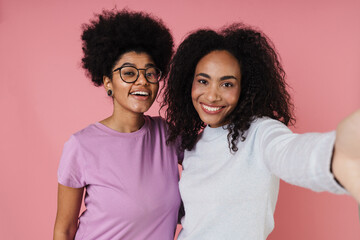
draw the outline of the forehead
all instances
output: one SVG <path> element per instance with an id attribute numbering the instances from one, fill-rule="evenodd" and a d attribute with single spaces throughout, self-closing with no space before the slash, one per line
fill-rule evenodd
<path id="1" fill-rule="evenodd" d="M 206 55 L 202 58 L 201 58 L 196 67 L 196 72 L 201 71 L 203 71 L 230 72 L 234 74 L 236 73 L 240 74 L 240 65 L 237 59 L 229 52 L 225 50 L 215 50 Z"/>
<path id="2" fill-rule="evenodd" d="M 125 53 L 120 56 L 116 64 L 117 65 L 121 65 L 125 63 L 130 63 L 136 65 L 143 65 L 150 64 L 148 63 L 154 64 L 154 62 L 149 54 L 148 54 L 144 52 L 139 52 L 132 51 Z"/>

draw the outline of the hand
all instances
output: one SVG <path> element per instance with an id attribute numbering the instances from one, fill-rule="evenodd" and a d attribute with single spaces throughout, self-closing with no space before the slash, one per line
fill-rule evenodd
<path id="1" fill-rule="evenodd" d="M 333 159 L 332 165 L 333 173 L 338 180 L 353 197 L 360 203 L 360 110 L 357 110 L 345 119 L 339 124 L 337 128 Z"/>

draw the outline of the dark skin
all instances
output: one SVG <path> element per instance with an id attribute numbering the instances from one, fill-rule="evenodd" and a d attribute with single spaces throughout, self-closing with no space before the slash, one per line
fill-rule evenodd
<path id="1" fill-rule="evenodd" d="M 339 180 L 339 181 L 357 201 L 360 204 L 360 110 L 357 110 L 346 118 L 338 125 L 337 130 L 334 151 L 332 166 L 334 176 Z"/>
<path id="2" fill-rule="evenodd" d="M 214 51 L 205 56 L 198 62 L 192 88 L 192 98 L 194 107 L 202 121 L 212 127 L 218 127 L 226 124 L 225 118 L 229 115 L 236 104 L 241 93 L 237 94 L 236 81 L 240 86 L 240 68 L 235 58 L 228 52 L 224 51 Z M 352 196 L 360 203 L 360 110 L 357 110 L 342 121 L 337 127 L 332 166 L 332 170 L 335 177 Z M 230 85 L 223 86 L 224 80 L 227 80 Z M 223 76 L 239 76 L 229 78 Z M 238 80 L 232 80 L 228 80 L 233 78 Z"/>
<path id="3" fill-rule="evenodd" d="M 78 221 L 78 217 L 80 210 L 84 189 L 85 188 L 73 188 L 58 184 L 58 198 L 57 213 L 56 220 L 54 228 L 54 239 L 62 239 L 66 240 L 70 239 L 74 239 L 75 234 L 77 229 Z"/>
<path id="4" fill-rule="evenodd" d="M 145 72 L 142 70 L 139 75 L 138 79 L 133 83 L 127 83 L 122 81 L 119 74 L 113 74 L 112 80 L 104 75 L 103 82 L 106 93 L 110 88 L 113 93 L 112 97 L 114 106 L 112 115 L 99 122 L 104 125 L 119 132 L 134 132 L 141 128 L 144 123 L 144 118 L 143 114 L 151 107 L 157 95 L 159 84 L 149 83 L 144 76 Z M 54 230 L 54 240 L 70 240 L 74 239 L 77 230 L 78 222 L 78 218 L 81 206 L 84 188 L 73 188 L 58 184 L 58 203 L 56 220 Z M 129 52 L 120 56 L 113 70 L 122 66 L 130 64 L 135 67 L 141 69 L 145 69 L 146 67 L 155 65 L 151 57 L 146 53 Z M 139 91 L 146 94 L 142 96 L 131 94 Z"/>

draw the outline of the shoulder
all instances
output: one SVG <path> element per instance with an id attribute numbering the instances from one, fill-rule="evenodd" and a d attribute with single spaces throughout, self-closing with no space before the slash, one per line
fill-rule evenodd
<path id="1" fill-rule="evenodd" d="M 148 120 L 149 122 L 150 127 L 157 130 L 164 131 L 166 132 L 168 128 L 167 125 L 166 121 L 161 117 L 159 116 L 154 117 L 150 116 L 145 116 L 147 122 Z"/>
<path id="2" fill-rule="evenodd" d="M 91 124 L 84 128 L 78 131 L 73 134 L 75 136 L 82 137 L 80 136 L 85 136 L 91 134 L 92 134 L 99 131 L 97 125 L 96 127 L 97 123 L 92 123 L 94 124 Z"/>
<path id="3" fill-rule="evenodd" d="M 260 129 L 262 130 L 270 128 L 272 129 L 277 128 L 289 129 L 288 128 L 285 124 L 278 120 L 267 117 L 260 117 L 262 118 L 257 118 L 253 120 L 251 124 L 250 129 Z"/>
<path id="4" fill-rule="evenodd" d="M 252 121 L 251 126 L 252 127 L 256 127 L 264 125 L 276 125 L 281 124 L 279 125 L 284 125 L 283 123 L 278 120 L 270 118 L 271 117 L 262 117 L 260 118 L 256 118 Z"/>
<path id="5" fill-rule="evenodd" d="M 268 117 L 260 117 L 262 118 L 257 118 L 253 120 L 249 129 L 246 135 L 250 136 L 255 135 L 261 135 L 259 136 L 270 135 L 276 133 L 282 134 L 287 133 L 292 133 L 292 131 L 283 123 L 278 120 L 273 119 Z"/>
<path id="6" fill-rule="evenodd" d="M 66 145 L 68 145 L 79 146 L 81 142 L 83 142 L 87 140 L 92 139 L 97 135 L 99 134 L 99 130 L 96 126 L 96 124 L 90 124 L 90 125 L 78 131 L 71 135 L 69 139 L 66 143 Z"/>
<path id="7" fill-rule="evenodd" d="M 164 124 L 166 123 L 164 119 L 162 117 L 158 116 L 151 116 L 145 115 L 145 118 L 149 120 L 151 123 L 156 124 Z"/>

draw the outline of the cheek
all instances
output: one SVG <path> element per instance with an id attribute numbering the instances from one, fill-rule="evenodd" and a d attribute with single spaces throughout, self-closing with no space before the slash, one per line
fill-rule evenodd
<path id="1" fill-rule="evenodd" d="M 197 101 L 197 100 L 200 94 L 199 93 L 199 86 L 194 82 L 193 81 L 191 92 L 191 98 L 193 106 L 198 113 L 197 106 L 198 108 Z"/>
<path id="2" fill-rule="evenodd" d="M 194 100 L 200 95 L 199 91 L 200 93 L 200 87 L 194 82 L 193 81 L 191 92 L 191 96 L 194 102 Z"/>
<path id="3" fill-rule="evenodd" d="M 197 93 L 196 94 L 197 90 L 196 84 L 193 83 L 191 87 L 191 99 L 194 100 L 195 100 Z"/>
<path id="4" fill-rule="evenodd" d="M 154 97 L 156 97 L 158 92 L 159 86 L 158 84 L 154 84 L 152 88 L 152 92 L 154 93 Z"/>
<path id="5" fill-rule="evenodd" d="M 129 84 L 122 82 L 116 81 L 118 82 L 113 82 L 112 87 L 113 85 L 113 91 L 114 93 L 119 94 L 128 93 L 128 92 L 130 88 Z"/>
<path id="6" fill-rule="evenodd" d="M 232 89 L 230 90 L 225 92 L 223 96 L 224 99 L 226 99 L 227 103 L 231 105 L 234 105 L 234 107 L 236 106 L 239 100 L 240 94 L 240 89 Z"/>

